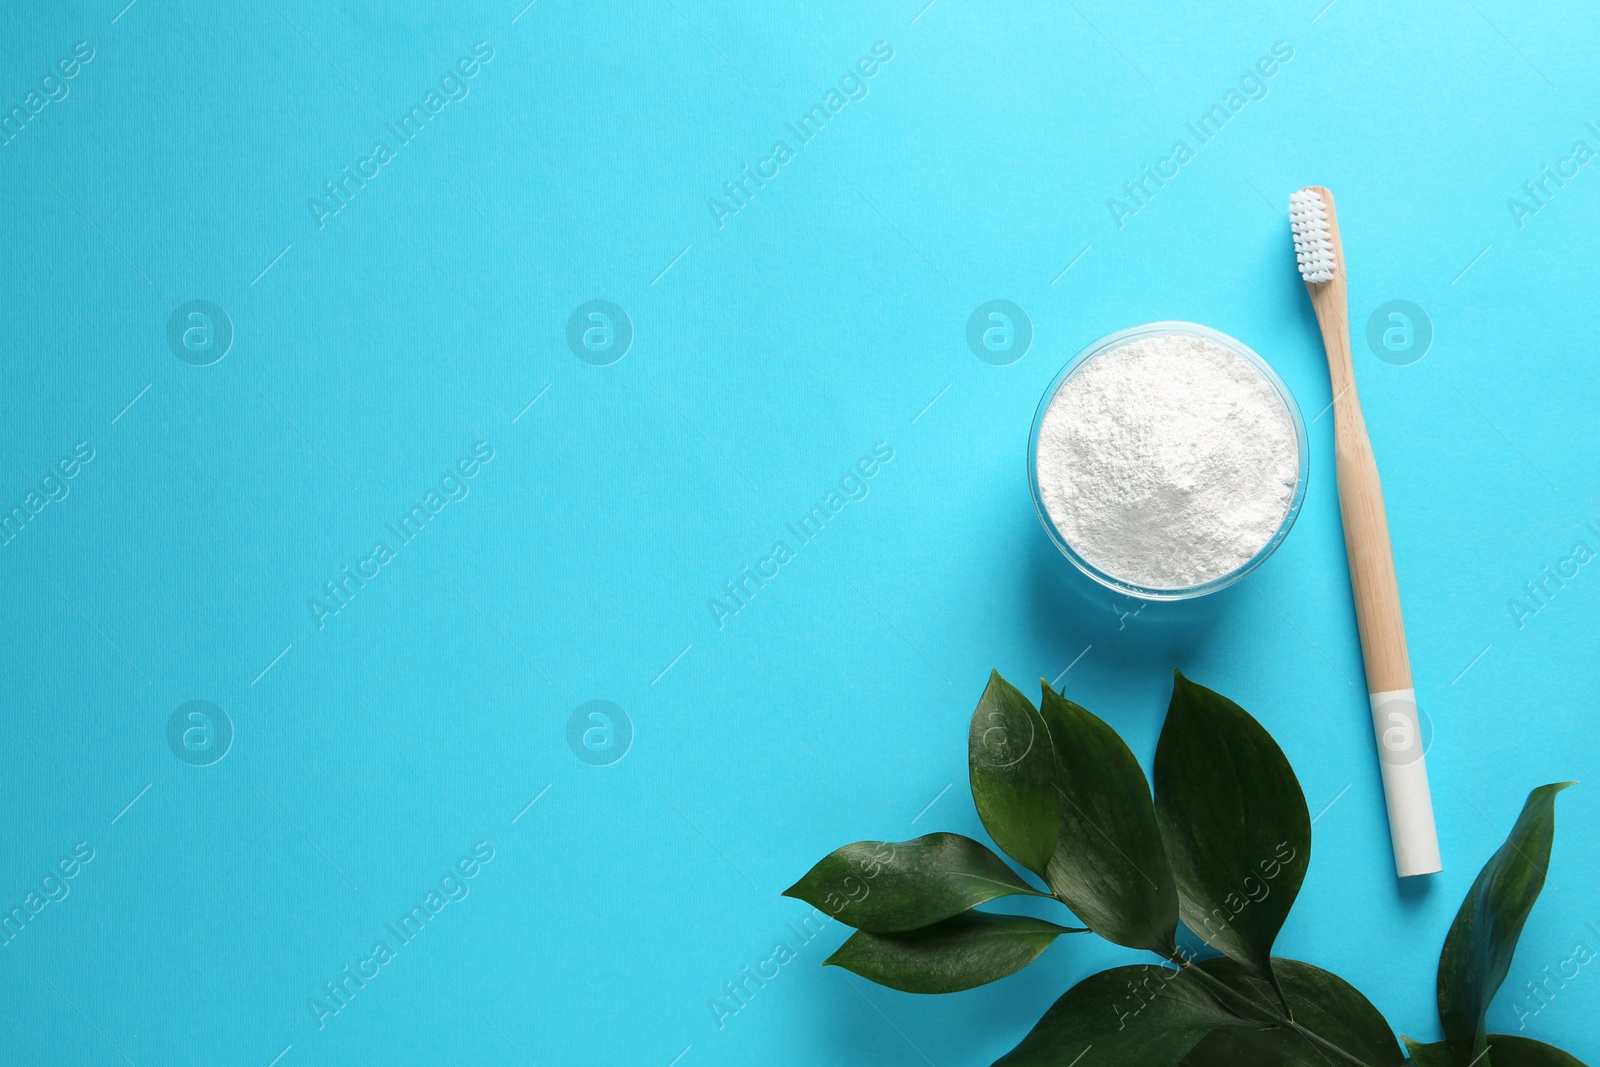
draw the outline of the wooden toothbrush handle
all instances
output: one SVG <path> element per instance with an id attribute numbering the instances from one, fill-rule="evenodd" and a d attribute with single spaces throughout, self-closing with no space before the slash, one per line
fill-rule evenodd
<path id="1" fill-rule="evenodd" d="M 1327 352 L 1332 387 L 1336 444 L 1336 475 L 1352 589 L 1397 873 L 1403 878 L 1442 870 L 1425 761 L 1425 747 L 1413 684 L 1382 487 L 1355 385 L 1347 309 L 1346 264 L 1332 194 L 1318 187 L 1328 214 L 1337 267 L 1331 281 L 1307 284 Z"/>
<path id="2" fill-rule="evenodd" d="M 1442 867 L 1425 758 L 1425 741 L 1413 686 L 1395 569 L 1379 475 L 1359 406 L 1353 399 L 1342 415 L 1336 414 L 1336 471 L 1349 568 L 1396 872 L 1401 877 L 1437 873 Z"/>
<path id="3" fill-rule="evenodd" d="M 1358 403 L 1352 400 L 1349 410 L 1342 416 L 1336 411 L 1336 474 L 1352 590 L 1369 693 L 1411 689 L 1413 686 L 1397 580 L 1381 484 L 1375 458 Z"/>

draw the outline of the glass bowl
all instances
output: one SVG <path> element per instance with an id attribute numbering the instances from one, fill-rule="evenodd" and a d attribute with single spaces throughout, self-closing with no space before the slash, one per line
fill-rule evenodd
<path id="1" fill-rule="evenodd" d="M 1191 322 L 1163 321 L 1135 326 L 1106 335 L 1080 351 L 1051 382 L 1040 401 L 1033 422 L 1028 445 L 1028 477 L 1035 511 L 1046 533 L 1060 552 L 1082 573 L 1099 584 L 1120 593 L 1145 600 L 1172 601 L 1195 598 L 1230 586 L 1258 568 L 1286 537 L 1301 511 L 1307 483 L 1309 454 L 1305 425 L 1298 405 L 1282 380 L 1256 352 L 1236 339 L 1211 328 Z M 1107 573 L 1088 561 L 1069 543 L 1050 518 L 1039 481 L 1037 467 L 1038 438 L 1046 412 L 1062 386 L 1093 358 L 1142 338 L 1177 334 L 1197 337 L 1230 350 L 1251 365 L 1273 387 L 1287 411 L 1294 429 L 1298 455 L 1297 484 L 1289 505 L 1275 533 L 1253 557 L 1233 571 L 1195 586 L 1172 588 L 1147 588 Z"/>

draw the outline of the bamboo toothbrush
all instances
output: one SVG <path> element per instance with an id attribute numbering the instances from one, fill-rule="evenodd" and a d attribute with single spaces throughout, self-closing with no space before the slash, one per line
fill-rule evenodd
<path id="1" fill-rule="evenodd" d="M 1326 350 L 1334 399 L 1337 483 L 1353 594 L 1397 874 L 1402 878 L 1441 871 L 1441 863 L 1397 583 L 1380 480 L 1355 386 L 1348 318 L 1345 258 L 1332 194 L 1325 188 L 1312 186 L 1293 193 L 1290 199 L 1291 226 L 1298 265 L 1316 314 Z"/>

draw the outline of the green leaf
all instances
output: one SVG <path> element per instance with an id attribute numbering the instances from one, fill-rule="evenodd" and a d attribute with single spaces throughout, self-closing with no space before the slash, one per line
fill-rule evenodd
<path id="1" fill-rule="evenodd" d="M 1266 730 L 1236 703 L 1177 674 L 1168 714 L 1158 743 L 1154 767 L 1156 814 L 1178 888 L 1180 915 L 1186 925 L 1210 945 L 1272 982 L 1271 948 L 1300 890 L 1309 861 L 1311 824 L 1301 787 L 1285 756 Z"/>
<path id="2" fill-rule="evenodd" d="M 1447 1044 L 1456 1058 L 1468 1062 L 1486 1048 L 1485 1018 L 1490 1003 L 1507 974 L 1523 926 L 1544 884 L 1554 834 L 1554 803 L 1556 795 L 1574 782 L 1543 785 L 1530 793 L 1509 837 L 1478 874 L 1447 934 L 1440 959 L 1437 983 L 1439 1012 Z"/>
<path id="3" fill-rule="evenodd" d="M 1565 1051 L 1535 1040 L 1509 1035 L 1488 1035 L 1489 1054 L 1478 1061 L 1478 1067 L 1503 1067 L 1587 1067 L 1584 1063 Z M 1456 1067 L 1465 1062 L 1454 1059 L 1447 1043 L 1421 1044 L 1406 1038 L 1405 1042 L 1412 1061 L 1418 1067 Z"/>
<path id="4" fill-rule="evenodd" d="M 1049 896 L 1029 886 L 985 845 L 959 834 L 937 833 L 904 842 L 865 841 L 845 846 L 828 855 L 784 894 L 807 902 L 849 925 L 878 933 L 909 930 L 930 925 L 988 901 L 1008 895 Z"/>
<path id="5" fill-rule="evenodd" d="M 1023 694 L 993 671 L 971 721 L 969 732 L 969 768 L 972 793 L 980 818 L 991 837 L 1012 859 L 1043 876 L 1057 840 L 1060 802 L 1055 787 L 1055 764 L 1048 731 L 1043 718 Z"/>
<path id="6" fill-rule="evenodd" d="M 1205 1036 L 1224 1027 L 1258 1026 L 1223 1008 L 1195 975 L 1174 968 L 1152 965 L 1134 965 L 1105 970 L 1078 983 L 1057 1001 L 1016 1048 L 996 1062 L 995 1067 L 1071 1067 L 1092 1046 L 1092 1067 L 1173 1067 Z"/>
<path id="7" fill-rule="evenodd" d="M 1583 1063 L 1571 1054 L 1547 1044 L 1530 1039 L 1512 1035 L 1490 1035 L 1488 1039 L 1490 1054 L 1486 1061 L 1492 1060 L 1494 1067 L 1586 1067 Z"/>
<path id="8" fill-rule="evenodd" d="M 824 964 L 840 966 L 880 984 L 907 992 L 929 994 L 957 992 L 992 982 L 1016 972 L 1034 961 L 1062 933 L 1086 932 L 1029 917 L 969 911 L 929 926 L 898 933 L 855 932 Z"/>
<path id="9" fill-rule="evenodd" d="M 1449 1050 L 1448 1045 L 1443 1042 L 1428 1044 L 1416 1042 L 1409 1038 L 1403 1037 L 1403 1041 L 1412 1063 L 1419 1067 L 1456 1067 L 1456 1062 Z M 1487 1056 L 1475 1067 L 1487 1067 Z"/>
<path id="10" fill-rule="evenodd" d="M 1334 974 L 1302 962 L 1275 957 L 1271 962 L 1291 1017 L 1301 1026 L 1372 1067 L 1399 1067 L 1405 1063 L 1400 1047 L 1380 1012 L 1356 989 Z M 1259 1030 L 1224 1030 L 1205 1038 L 1183 1061 L 1183 1067 L 1236 1067 L 1240 1064 L 1269 1063 L 1282 1067 L 1329 1067 L 1346 1063 L 1331 1050 L 1286 1027 Z M 1251 968 L 1229 959 L 1214 959 L 1197 965 L 1242 995 L 1263 1006 L 1275 1007 L 1278 1002 L 1273 988 Z"/>
<path id="11" fill-rule="evenodd" d="M 1044 877 L 1054 891 L 1086 925 L 1105 938 L 1125 946 L 1150 950 L 1169 957 L 1174 950 L 1178 906 L 1173 874 L 1160 838 L 1148 782 L 1133 753 L 1109 725 L 1078 705 L 1058 695 L 1046 683 L 1041 708 L 1053 744 L 1061 802 L 1059 837 Z"/>

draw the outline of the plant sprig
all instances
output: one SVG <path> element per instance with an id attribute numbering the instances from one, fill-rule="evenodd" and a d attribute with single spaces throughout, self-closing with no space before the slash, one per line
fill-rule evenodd
<path id="1" fill-rule="evenodd" d="M 1368 1067 L 1584 1067 L 1575 1057 L 1539 1041 L 1486 1032 L 1487 1009 L 1508 971 L 1521 929 L 1542 887 L 1553 841 L 1555 796 L 1571 782 L 1542 786 L 1531 793 L 1509 837 L 1476 879 L 1447 935 L 1438 970 L 1438 1003 L 1445 1041 L 1427 1045 L 1403 1038 L 1409 1062 L 1385 1019 L 1357 989 L 1329 971 L 1271 954 L 1311 859 L 1311 822 L 1300 785 L 1283 752 L 1259 723 L 1232 701 L 1179 675 L 1155 754 L 1153 791 L 1133 753 L 1108 724 L 1044 684 L 1039 707 L 993 672 L 969 728 L 969 776 L 979 819 L 1001 851 L 1044 883 L 1039 890 L 976 839 L 941 832 L 906 842 L 860 842 L 834 851 L 787 891 L 857 929 L 828 961 L 891 988 L 920 993 L 956 992 L 998 980 L 1028 966 L 1061 935 L 1092 932 L 1120 945 L 1156 954 L 1162 962 L 1125 965 L 1092 975 L 1067 991 L 997 1067 L 1067 1067 L 1092 1046 L 1096 1067 L 1236 1067 L 1253 1064 Z M 977 908 L 1006 896 L 1053 898 L 1085 925 L 1079 927 Z M 1179 945 L 1179 923 L 1221 955 L 1202 960 Z"/>

